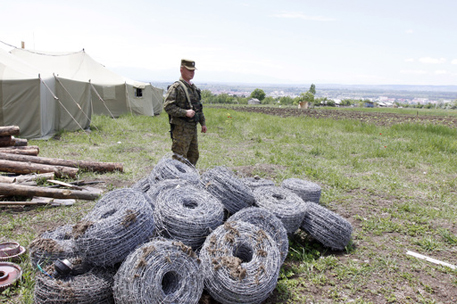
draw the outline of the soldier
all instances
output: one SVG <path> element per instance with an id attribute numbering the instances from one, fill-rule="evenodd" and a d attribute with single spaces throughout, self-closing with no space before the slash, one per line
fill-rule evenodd
<path id="1" fill-rule="evenodd" d="M 164 109 L 169 114 L 170 129 L 172 144 L 173 157 L 179 160 L 183 157 L 195 166 L 199 157 L 197 128 L 197 124 L 200 123 L 202 133 L 206 133 L 207 129 L 201 101 L 201 91 L 190 81 L 193 79 L 196 68 L 193 60 L 182 59 L 180 69 L 181 75 L 180 79 L 171 85 L 168 90 L 165 98 Z"/>

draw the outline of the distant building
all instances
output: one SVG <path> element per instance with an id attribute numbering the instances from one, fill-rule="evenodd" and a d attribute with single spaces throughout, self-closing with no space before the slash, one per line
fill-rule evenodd
<path id="1" fill-rule="evenodd" d="M 255 105 L 260 104 L 260 100 L 256 98 L 251 98 L 253 99 L 248 100 L 248 104 L 253 105 Z"/>
<path id="2" fill-rule="evenodd" d="M 374 102 L 370 101 L 367 100 L 365 103 L 365 107 L 373 108 L 374 106 Z"/>

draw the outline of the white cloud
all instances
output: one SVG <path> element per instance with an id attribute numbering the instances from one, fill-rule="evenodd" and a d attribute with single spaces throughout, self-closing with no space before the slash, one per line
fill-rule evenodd
<path id="1" fill-rule="evenodd" d="M 415 32 L 411 29 L 409 29 L 404 32 L 407 34 L 411 34 Z"/>
<path id="2" fill-rule="evenodd" d="M 274 15 L 274 16 L 278 18 L 295 19 L 300 19 L 312 21 L 335 21 L 335 19 L 322 16 L 316 16 L 306 15 L 302 13 L 298 12 L 286 12 Z"/>
<path id="3" fill-rule="evenodd" d="M 457 64 L 457 59 L 455 59 L 451 61 L 451 64 Z"/>
<path id="4" fill-rule="evenodd" d="M 418 60 L 422 63 L 431 64 L 440 64 L 446 62 L 446 59 L 444 58 L 437 58 L 427 57 L 423 57 Z"/>
<path id="5" fill-rule="evenodd" d="M 442 74 L 440 75 L 444 74 L 448 74 L 448 71 L 444 70 L 437 70 L 436 69 L 435 74 Z"/>
<path id="6" fill-rule="evenodd" d="M 412 58 L 409 58 L 405 59 L 405 62 L 414 62 L 414 59 Z"/>
<path id="7" fill-rule="evenodd" d="M 411 74 L 422 75 L 427 74 L 427 72 L 423 70 L 401 70 L 400 73 L 403 74 Z"/>

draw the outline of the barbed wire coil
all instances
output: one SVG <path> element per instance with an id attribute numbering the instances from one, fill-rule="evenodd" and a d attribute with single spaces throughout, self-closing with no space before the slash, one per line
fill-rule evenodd
<path id="1" fill-rule="evenodd" d="M 254 194 L 256 201 L 256 205 L 268 210 L 281 220 L 288 234 L 291 235 L 300 227 L 306 212 L 306 205 L 301 198 L 290 190 L 276 186 L 268 186 L 264 187 L 259 187 L 254 190 Z"/>
<path id="2" fill-rule="evenodd" d="M 242 209 L 254 205 L 255 199 L 251 189 L 247 186 L 237 177 L 234 174 L 229 168 L 221 166 L 217 166 L 206 171 L 202 174 L 201 178 L 204 188 L 220 200 L 229 213 L 233 214 Z"/>
<path id="3" fill-rule="evenodd" d="M 326 247 L 336 250 L 344 250 L 350 241 L 352 232 L 352 225 L 345 219 L 339 215 L 323 206 L 313 203 L 308 203 L 307 211 L 300 228 L 302 229 Z"/>
<path id="4" fill-rule="evenodd" d="M 148 200 L 142 192 L 138 190 L 127 188 L 113 190 L 103 196 L 82 220 L 73 226 L 73 235 L 75 239 L 76 247 L 79 256 L 83 257 L 90 263 L 97 266 L 111 266 L 124 260 L 127 255 L 139 245 L 147 241 L 153 235 L 155 227 L 154 224 L 153 211 Z"/>
<path id="5" fill-rule="evenodd" d="M 203 275 L 200 269 L 199 261 L 192 249 L 177 241 L 168 240 L 157 238 L 139 247 L 129 255 L 121 265 L 114 278 L 113 292 L 116 304 L 135 304 L 142 303 L 146 304 L 187 303 L 198 303 L 203 291 Z"/>
<path id="6" fill-rule="evenodd" d="M 224 219 L 224 209 L 221 202 L 207 191 L 189 184 L 187 185 L 179 186 L 160 193 L 157 197 L 155 204 L 154 216 L 156 225 L 157 232 L 163 236 L 180 241 L 186 245 L 191 247 L 195 250 L 199 249 L 205 240 L 208 234 L 223 223 Z"/>
<path id="7" fill-rule="evenodd" d="M 250 223 L 239 221 L 227 221 L 208 236 L 199 254 L 202 264 L 202 270 L 204 274 L 205 289 L 217 301 L 224 304 L 261 303 L 272 293 L 276 286 L 281 264 L 281 257 L 276 242 L 263 230 Z"/>

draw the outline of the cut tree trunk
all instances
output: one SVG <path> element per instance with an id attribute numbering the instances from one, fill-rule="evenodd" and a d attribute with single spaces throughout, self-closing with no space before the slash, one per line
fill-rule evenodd
<path id="1" fill-rule="evenodd" d="M 11 146 L 7 147 L 0 147 L 0 153 L 20 154 L 24 155 L 28 155 L 37 156 L 39 153 L 39 147 L 37 146 Z"/>
<path id="2" fill-rule="evenodd" d="M 15 177 L 1 176 L 0 177 L 0 182 L 3 183 L 13 183 L 17 180 L 16 179 Z"/>
<path id="3" fill-rule="evenodd" d="M 19 126 L 14 126 L 14 125 L 12 126 L 0 126 L 0 136 L 17 135 L 19 135 L 20 131 L 20 130 Z"/>
<path id="4" fill-rule="evenodd" d="M 43 201 L 0 201 L 0 206 L 41 206 L 45 205 L 56 206 L 70 206 L 74 204 L 75 200 L 73 199 L 49 199 L 51 200 Z"/>
<path id="5" fill-rule="evenodd" d="M 3 147 L 14 146 L 14 144 L 13 139 L 11 135 L 7 136 L 0 136 L 0 147 Z"/>
<path id="6" fill-rule="evenodd" d="M 40 187 L 32 186 L 26 186 L 14 184 L 6 184 L 0 183 L 0 195 L 11 196 L 23 196 L 28 197 L 39 196 L 56 198 L 61 199 L 73 199 L 90 200 L 94 200 L 98 198 L 99 194 L 97 193 L 86 191 L 63 189 L 56 189 Z"/>
<path id="7" fill-rule="evenodd" d="M 13 136 L 12 138 L 12 142 L 15 143 L 11 146 L 26 146 L 28 145 L 28 141 L 27 139 L 17 138 Z"/>
<path id="8" fill-rule="evenodd" d="M 123 171 L 123 165 L 120 163 L 92 162 L 94 161 L 69 160 L 53 158 L 37 157 L 33 156 L 12 154 L 4 153 L 0 153 L 0 159 L 22 162 L 30 162 L 40 164 L 52 165 L 57 166 L 63 166 L 77 168 L 84 170 L 101 172 L 112 171 Z"/>
<path id="9" fill-rule="evenodd" d="M 70 177 L 75 178 L 79 170 L 76 168 L 61 166 L 48 165 L 32 163 L 28 162 L 15 161 L 0 159 L 0 171 L 5 172 L 10 172 L 18 174 L 43 173 L 54 172 L 57 177 Z M 16 155 L 14 154 L 5 154 L 8 155 Z"/>
<path id="10" fill-rule="evenodd" d="M 21 175 L 14 177 L 15 181 L 15 183 L 22 183 L 30 181 L 36 181 L 41 179 L 48 180 L 56 178 L 54 172 L 48 172 L 50 173 L 34 174 Z"/>

